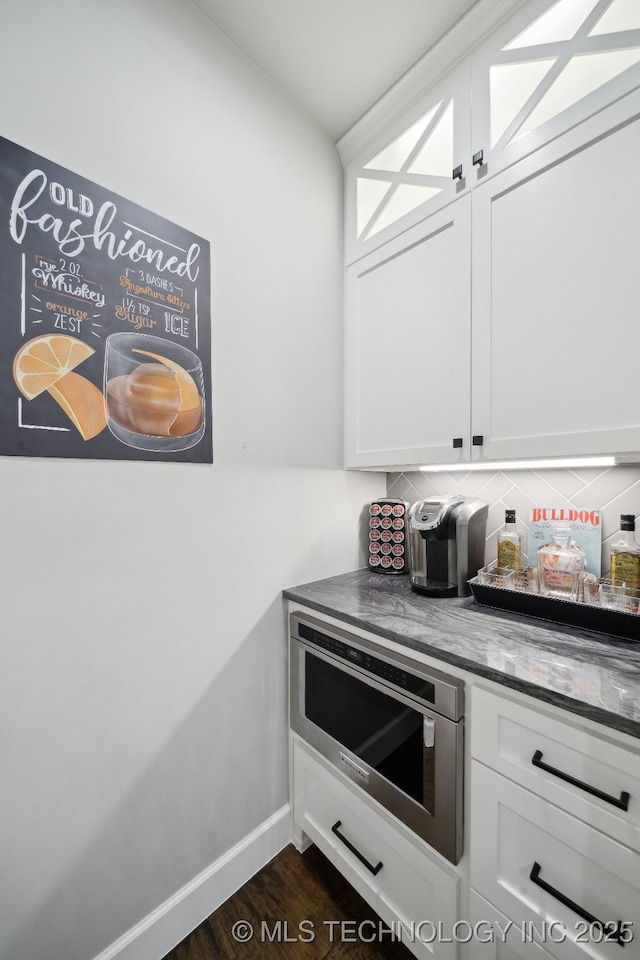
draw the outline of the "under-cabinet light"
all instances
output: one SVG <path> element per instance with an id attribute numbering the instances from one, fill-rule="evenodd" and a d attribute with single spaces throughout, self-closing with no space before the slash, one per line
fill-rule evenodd
<path id="1" fill-rule="evenodd" d="M 422 473 L 438 472 L 464 472 L 488 470 L 495 471 L 526 469 L 534 470 L 575 468 L 586 467 L 610 467 L 616 464 L 616 458 L 612 456 L 593 457 L 529 460 L 505 461 L 474 461 L 466 463 L 422 465 L 419 469 Z"/>

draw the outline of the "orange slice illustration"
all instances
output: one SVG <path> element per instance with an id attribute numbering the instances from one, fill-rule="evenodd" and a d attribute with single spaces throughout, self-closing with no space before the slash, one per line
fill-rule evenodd
<path id="1" fill-rule="evenodd" d="M 14 357 L 13 372 L 15 383 L 25 398 L 32 400 L 47 390 L 69 417 L 84 439 L 88 440 L 100 433 L 106 426 L 103 397 L 101 391 L 87 379 L 71 371 L 95 353 L 94 349 L 76 338 L 63 334 L 51 334 L 33 338 L 23 345 Z"/>
<path id="2" fill-rule="evenodd" d="M 50 387 L 58 380 L 85 360 L 95 352 L 91 347 L 76 338 L 61 334 L 39 336 L 25 343 L 15 356 L 13 368 L 14 378 L 19 389 L 28 400 L 32 400 Z"/>
<path id="3" fill-rule="evenodd" d="M 103 430 L 106 425 L 103 394 L 95 385 L 86 378 L 74 372 L 69 372 L 49 388 L 49 392 L 69 417 L 85 441 L 91 439 Z"/>

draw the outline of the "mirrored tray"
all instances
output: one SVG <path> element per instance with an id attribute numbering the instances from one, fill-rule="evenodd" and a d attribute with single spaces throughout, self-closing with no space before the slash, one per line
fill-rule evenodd
<path id="1" fill-rule="evenodd" d="M 475 599 L 479 604 L 522 615 L 636 642 L 640 642 L 640 615 L 608 609 L 592 604 L 542 596 L 524 591 L 482 584 L 477 576 L 467 581 Z"/>

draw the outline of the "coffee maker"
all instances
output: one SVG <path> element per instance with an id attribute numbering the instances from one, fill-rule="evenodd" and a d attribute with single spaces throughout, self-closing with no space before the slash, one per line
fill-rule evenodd
<path id="1" fill-rule="evenodd" d="M 471 593 L 467 583 L 484 564 L 485 541 L 488 504 L 481 500 L 454 496 L 450 497 L 430 497 L 413 504 L 409 512 L 409 561 L 410 583 L 413 590 L 437 597 L 466 596 Z"/>

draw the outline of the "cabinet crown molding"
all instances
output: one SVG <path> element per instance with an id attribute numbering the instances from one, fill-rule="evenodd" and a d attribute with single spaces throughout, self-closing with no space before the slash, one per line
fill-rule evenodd
<path id="1" fill-rule="evenodd" d="M 468 13 L 449 30 L 437 43 L 432 46 L 414 66 L 389 89 L 336 144 L 343 165 L 347 165 L 394 119 L 407 108 L 434 83 L 461 60 L 502 21 L 522 5 L 525 0 L 479 0 Z"/>

